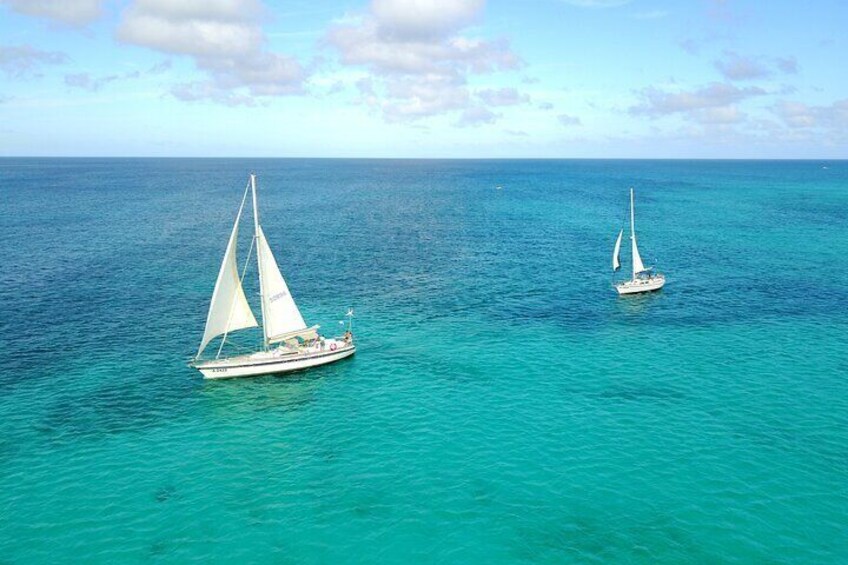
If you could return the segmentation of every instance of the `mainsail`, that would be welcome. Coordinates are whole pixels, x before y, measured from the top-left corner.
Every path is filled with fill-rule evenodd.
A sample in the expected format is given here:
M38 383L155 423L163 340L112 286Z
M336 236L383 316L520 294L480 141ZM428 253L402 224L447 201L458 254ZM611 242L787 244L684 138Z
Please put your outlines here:
M239 222L247 193L245 192L224 256L213 293L210 305L204 334L197 355L201 354L209 342L217 336L237 330L258 325L244 294L239 275L236 256L236 250Z
M623 232L623 228L618 235L614 248L612 262L613 272L617 271L620 267L620 249L622 240Z

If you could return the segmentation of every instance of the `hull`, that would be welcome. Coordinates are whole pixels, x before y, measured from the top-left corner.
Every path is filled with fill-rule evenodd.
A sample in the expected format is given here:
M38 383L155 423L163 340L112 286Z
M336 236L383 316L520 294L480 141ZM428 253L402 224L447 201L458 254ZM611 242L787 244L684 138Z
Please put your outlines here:
M194 366L203 374L205 379L219 379L257 376L284 373L332 363L351 356L355 353L355 345L351 344L331 351L321 351L280 355L273 352L264 352L251 355L199 363Z
M619 295L625 295L642 293L655 291L661 289L665 283L665 278L661 276L657 276L646 279L637 279L628 281L615 285L615 288Z

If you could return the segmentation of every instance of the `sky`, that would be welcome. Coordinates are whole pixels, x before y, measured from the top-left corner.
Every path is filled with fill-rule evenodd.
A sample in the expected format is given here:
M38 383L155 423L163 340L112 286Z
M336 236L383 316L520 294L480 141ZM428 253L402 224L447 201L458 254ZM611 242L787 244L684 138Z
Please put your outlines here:
M349 157L410 158L848 158L848 2L837 0L788 1L690 0L0 0L0 156Z

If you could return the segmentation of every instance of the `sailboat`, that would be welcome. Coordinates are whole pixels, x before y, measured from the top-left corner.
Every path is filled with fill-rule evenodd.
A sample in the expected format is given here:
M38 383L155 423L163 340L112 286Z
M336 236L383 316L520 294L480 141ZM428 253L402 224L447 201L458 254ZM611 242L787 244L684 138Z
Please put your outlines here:
M634 190L630 188L630 218L632 257L632 279L615 284L614 286L619 295L633 294L654 291L663 287L665 283L665 278L663 274L653 272L653 267L645 267L639 253L635 231L634 206ZM615 243L612 260L613 273L620 269L620 252L623 234L623 228L618 235Z
M353 310L348 311L348 327L344 335L336 338L325 338L318 333L319 325L307 326L295 302L281 273L260 225L255 175L251 174L240 205L213 291L203 337L192 365L208 379L254 376L287 372L331 363L353 355L355 351L352 332ZM242 284L254 248L257 260L263 340L258 351L231 357L220 357L227 337L235 331L259 326L245 295ZM240 275L236 254L239 224L248 194L252 194L254 233L247 260ZM220 335L222 338L214 358L205 360L200 357L209 344Z

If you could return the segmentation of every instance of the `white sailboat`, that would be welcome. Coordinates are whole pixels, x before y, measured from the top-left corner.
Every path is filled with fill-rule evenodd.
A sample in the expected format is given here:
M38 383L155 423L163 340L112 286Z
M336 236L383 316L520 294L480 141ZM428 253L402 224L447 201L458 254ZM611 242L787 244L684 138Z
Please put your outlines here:
M348 328L343 337L325 338L318 333L319 326L307 326L287 287L259 223L255 174L251 174L227 246L212 296L203 337L192 365L208 379L253 376L287 372L330 363L353 355L355 351L352 333L352 310L348 311ZM256 248L262 318L263 344L260 350L247 354L222 358L221 354L228 335L237 330L259 326L241 286L253 248ZM236 256L239 223L249 191L252 195L255 231L247 261L240 276ZM214 359L202 360L201 355L211 341L219 336L223 336Z
M638 250L635 231L634 206L634 190L630 188L630 217L632 257L632 279L615 284L614 286L619 295L633 294L654 291L663 287L665 283L665 278L663 274L653 272L653 267L645 267ZM614 248L612 261L613 273L620 268L620 251L623 234L623 228L618 235Z

